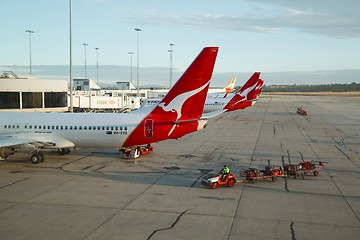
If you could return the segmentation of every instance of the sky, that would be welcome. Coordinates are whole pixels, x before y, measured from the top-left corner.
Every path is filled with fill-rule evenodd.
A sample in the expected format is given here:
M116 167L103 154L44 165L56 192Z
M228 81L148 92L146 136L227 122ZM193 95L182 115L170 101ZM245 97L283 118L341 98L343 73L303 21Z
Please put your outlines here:
M162 70L161 78L168 78L169 74L164 72L170 67L170 44L174 44L173 51L173 67L178 75L187 68L204 46L219 46L219 52L213 76L222 77L222 82L229 82L231 75L240 74L243 82L253 71L261 71L266 82L266 76L271 84L319 83L318 74L328 74L320 83L329 79L333 82L360 82L360 2L356 0L186 0L179 1L159 0L138 0L134 1L116 0L72 0L72 30L73 64L83 66L85 62L85 48L83 43L87 43L86 52L86 62L90 69L96 65L96 52L95 48L99 48L98 53L99 68L106 65L130 67L131 56L135 67L137 62L137 36L139 40L139 65L142 71L153 69ZM1 19L0 46L0 67L17 66L13 69L23 70L29 63L29 34L25 30L31 30L32 62L32 66L54 65L69 65L69 0L0 0ZM345 79L339 72L349 74ZM299 77L287 81L294 74ZM111 78L104 73L102 79ZM142 32L136 32L134 28L140 28ZM146 77L143 73L141 78L144 82ZM284 78L284 73L292 73ZM135 53L132 57L129 52Z

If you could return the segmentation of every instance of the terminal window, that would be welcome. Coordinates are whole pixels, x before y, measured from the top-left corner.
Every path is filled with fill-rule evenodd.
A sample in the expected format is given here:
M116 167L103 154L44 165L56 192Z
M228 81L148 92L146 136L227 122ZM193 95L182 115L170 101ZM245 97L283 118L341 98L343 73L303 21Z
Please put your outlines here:
M40 92L22 92L22 107L25 108L42 108L42 93Z
M46 108L61 107L67 107L67 93L65 92L46 92L44 93L45 97L45 106Z
M20 97L19 92L0 92L0 109L19 109L20 107Z

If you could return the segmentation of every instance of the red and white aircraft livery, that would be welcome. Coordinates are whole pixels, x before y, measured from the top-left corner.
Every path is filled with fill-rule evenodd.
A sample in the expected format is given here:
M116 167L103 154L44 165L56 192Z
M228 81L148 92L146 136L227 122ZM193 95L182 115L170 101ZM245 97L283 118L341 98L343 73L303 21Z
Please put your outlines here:
M225 112L232 111L242 109L244 109L251 106L255 104L257 99L258 99L262 89L264 82L262 79L259 79L260 75L260 72L255 72L245 84L238 93L236 93L223 109L227 111Z
M232 77L232 78L228 84L227 85L227 86L221 89L213 89L209 88L207 96L207 100L209 98L216 98L220 96L225 98L229 93L233 92L235 87L236 77ZM140 108L142 108L152 106L157 104L163 99L159 98L148 98L150 99L145 99ZM206 106L206 101L205 104Z
M145 145L169 139L177 139L187 134L203 129L208 121L200 119L203 111L205 100L210 83L219 47L205 47L160 103L153 107L127 113L98 113L94 114L88 113L0 113L0 157L5 158L13 154L19 149L28 149L32 152L31 161L36 164L44 159L40 149L61 149L63 153L69 153L68 149L77 147L82 148L131 148L135 157L139 155L140 148L138 146Z
M216 112L217 113L227 112L237 110L244 109L253 105L254 105L262 89L264 83L262 79L259 79L260 75L260 72L255 72L244 85L236 94L229 95L226 97L216 97L210 98L209 96L206 100L203 112L204 113Z

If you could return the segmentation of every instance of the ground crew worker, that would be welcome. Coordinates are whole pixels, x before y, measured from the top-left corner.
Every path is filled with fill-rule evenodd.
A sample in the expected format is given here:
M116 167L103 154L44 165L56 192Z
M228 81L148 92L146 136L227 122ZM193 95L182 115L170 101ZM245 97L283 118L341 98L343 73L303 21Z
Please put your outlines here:
M230 171L230 170L227 165L223 165L225 166L221 169L222 176L221 177L221 181L225 181L227 175L229 175Z

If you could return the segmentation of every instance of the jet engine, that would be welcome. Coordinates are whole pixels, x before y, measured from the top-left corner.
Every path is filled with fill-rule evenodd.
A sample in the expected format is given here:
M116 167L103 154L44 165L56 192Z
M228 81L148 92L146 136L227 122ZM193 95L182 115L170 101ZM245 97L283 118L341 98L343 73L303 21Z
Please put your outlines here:
M0 157L4 159L5 159L9 156L14 154L15 152L16 151L12 148L9 148L3 147L1 148L0 149Z

